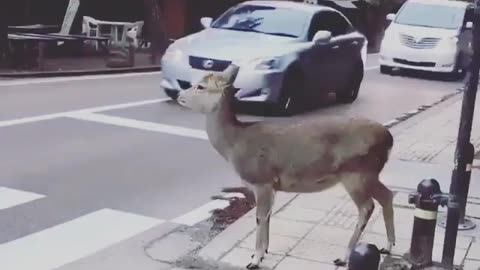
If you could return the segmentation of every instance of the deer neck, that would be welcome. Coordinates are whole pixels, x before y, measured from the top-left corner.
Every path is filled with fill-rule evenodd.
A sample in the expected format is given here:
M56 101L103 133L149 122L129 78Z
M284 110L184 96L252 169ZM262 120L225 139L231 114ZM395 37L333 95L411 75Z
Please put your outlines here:
M210 141L213 146L227 161L232 148L241 129L240 123L237 118L233 108L234 96L233 89L230 90L226 92L221 98L218 105L213 111L208 113L206 119L206 131Z

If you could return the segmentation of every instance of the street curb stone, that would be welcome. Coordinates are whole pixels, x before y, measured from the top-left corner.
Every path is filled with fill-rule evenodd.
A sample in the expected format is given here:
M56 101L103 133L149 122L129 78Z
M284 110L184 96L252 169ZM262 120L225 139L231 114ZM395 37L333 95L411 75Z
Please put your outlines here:
M218 235L203 248L201 250L198 254L203 260L210 260L219 261L234 248L248 237L255 229L255 215L256 207L254 207L235 222L229 226ZM290 193L279 193L274 204L273 213L275 213L281 210L298 196L298 194Z
M456 96L464 91L464 87L460 87L462 88L458 88L455 92L451 93L445 95L433 102L428 104L420 105L418 108L402 114L395 118L383 124L385 126L388 128L391 128L423 112L452 98Z
M80 76L91 75L121 74L124 73L137 73L150 72L161 71L161 67L158 65L153 66L140 67L128 68L103 69L87 70L60 71L36 72L29 72L7 73L0 73L0 77L9 78L30 78L53 77Z

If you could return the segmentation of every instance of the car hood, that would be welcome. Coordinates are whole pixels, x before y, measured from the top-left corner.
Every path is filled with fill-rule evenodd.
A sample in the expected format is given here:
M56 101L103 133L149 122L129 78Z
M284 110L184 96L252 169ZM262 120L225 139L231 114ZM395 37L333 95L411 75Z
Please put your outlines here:
M202 31L177 40L173 46L187 55L226 60L233 60L252 59L260 57L271 57L286 54L300 49L309 43L302 42L294 38L270 35L258 33L209 28Z
M449 37L457 35L458 31L455 29L449 29L435 28L415 26L410 25L406 25L391 23L389 31L393 31L399 33L410 35L417 38L425 37L436 38L442 38Z

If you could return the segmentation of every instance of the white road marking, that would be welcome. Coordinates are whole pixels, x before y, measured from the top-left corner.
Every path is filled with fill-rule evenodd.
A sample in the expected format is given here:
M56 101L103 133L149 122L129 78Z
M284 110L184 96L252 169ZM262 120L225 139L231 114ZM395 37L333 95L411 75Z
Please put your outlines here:
M0 86L18 86L34 84L50 83L65 82L77 81L92 80L96 80L116 78L134 77L154 75L159 75L162 73L159 71L155 72L134 73L118 74L94 75L77 76L65 77L42 78L28 79L14 79L10 80L0 81Z
M365 70L367 71L372 70L379 69L379 66L369 66L371 67L366 67Z
M77 113L81 113L98 112L110 110L127 108L145 105L158 103L163 102L170 100L169 98L165 98L161 99L156 99L125 103L121 104L110 105L83 109L72 111L62 112L58 113L48 114L38 116L26 117L22 118L3 121L0 121L0 128L10 126L16 125L36 122L55 119L65 117L71 114Z
M5 270L52 270L87 256L91 255L112 245L132 237L138 234L163 223L163 220L156 219L109 209L103 209L56 226L44 230L4 244L0 245L0 256L1 268Z
M202 206L191 211L183 215L173 219L169 222L191 226L192 226L210 217L211 215L211 211L217 209L223 209L228 206L229 206L229 202L225 200L214 200L207 203Z
M76 119L96 122L124 127L141 129L142 130L151 131L170 134L174 135L187 137L200 139L204 140L208 140L207 134L204 130L187 128L176 126L162 124L119 117L105 115L101 114L89 113L73 113L66 116Z
M0 187L0 210L1 210L9 208L36 200L40 199L45 197L45 195L29 192L13 189L4 187Z

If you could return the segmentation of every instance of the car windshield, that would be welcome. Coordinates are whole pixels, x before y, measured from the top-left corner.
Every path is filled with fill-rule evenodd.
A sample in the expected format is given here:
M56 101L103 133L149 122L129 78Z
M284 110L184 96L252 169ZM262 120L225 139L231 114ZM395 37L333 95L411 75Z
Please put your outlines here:
M255 32L290 37L298 37L302 35L309 18L309 14L300 10L256 5L239 5L229 10L211 25L212 28L219 28L240 31Z
M465 9L461 7L447 6L430 4L414 3L408 3L402 9L396 17L395 23L409 25L427 27L435 28L454 29L458 28L462 25Z

